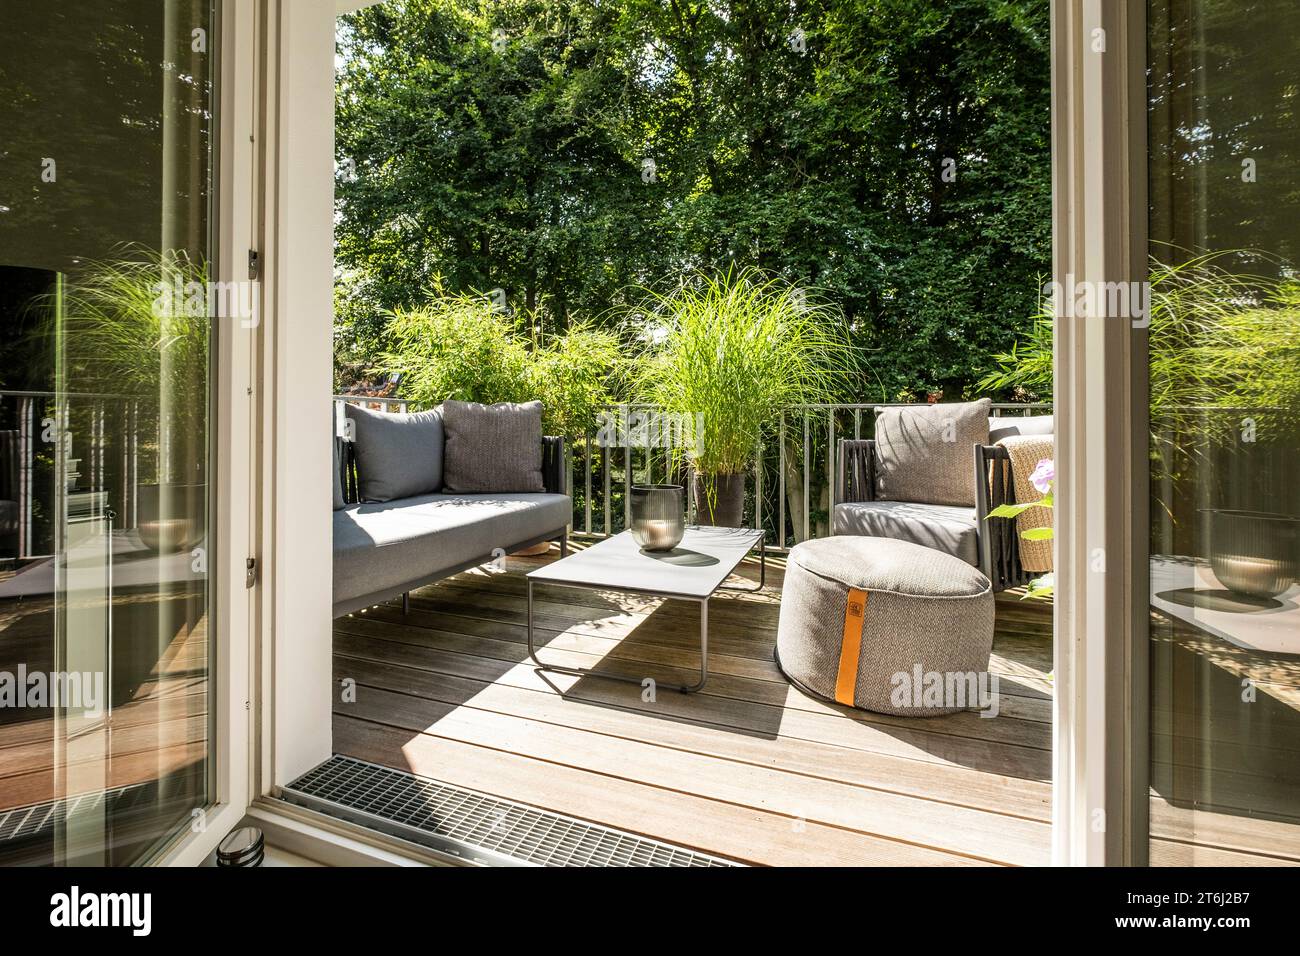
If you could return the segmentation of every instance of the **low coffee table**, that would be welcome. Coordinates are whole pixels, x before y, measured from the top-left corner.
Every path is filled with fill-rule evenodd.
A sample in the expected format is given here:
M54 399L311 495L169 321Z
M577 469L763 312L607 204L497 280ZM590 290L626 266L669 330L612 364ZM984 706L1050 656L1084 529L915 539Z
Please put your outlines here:
M701 668L699 681L691 686L664 684L658 686L689 693L700 690L707 680L708 602L716 590L758 591L765 583L766 557L763 533L756 529L688 526L680 545L668 552L643 551L628 530L527 574L527 634L529 655L539 669L576 676L591 676L640 684L643 679L542 663L534 646L533 587L536 583L591 589L605 589L698 602L700 609ZM760 580L757 587L750 588L722 585L756 545L760 552Z

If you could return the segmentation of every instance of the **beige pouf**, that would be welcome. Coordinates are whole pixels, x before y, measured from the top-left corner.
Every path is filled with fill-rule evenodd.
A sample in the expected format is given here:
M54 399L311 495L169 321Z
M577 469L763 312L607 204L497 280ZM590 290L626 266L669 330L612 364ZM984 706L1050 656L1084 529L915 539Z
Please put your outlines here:
M954 556L902 540L853 536L835 536L797 544L789 553L782 594L777 642L777 663L794 685L815 696L880 713L908 716L935 716L989 703L976 691L991 686L987 673L994 629L994 599L989 580L974 567Z

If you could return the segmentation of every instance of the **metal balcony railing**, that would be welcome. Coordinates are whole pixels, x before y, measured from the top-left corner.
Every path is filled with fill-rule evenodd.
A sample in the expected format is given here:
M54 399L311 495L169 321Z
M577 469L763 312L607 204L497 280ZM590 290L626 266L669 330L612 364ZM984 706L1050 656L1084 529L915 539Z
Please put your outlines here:
M106 493L105 505L114 513L118 527L133 527L136 521L141 473L157 453L156 416L143 415L140 399L122 395L13 390L0 390L0 559L28 560L53 554L60 495L74 490ZM62 441L62 455L58 454L55 441Z
M777 411L755 451L754 463L746 492L746 524L766 531L769 549L786 550L792 543L829 533L829 517L834 506L837 439L873 437L875 413L887 407L901 407L909 403L809 404ZM619 422L610 441L610 430L590 431L585 436L566 436L567 490L574 499L574 517L570 533L580 537L600 538L618 533L630 524L630 484L672 481L687 486L687 521L694 521L695 511L685 459L678 449L663 446L658 428L644 429L649 439L639 443L634 434L641 430L635 416L652 419L659 411L648 405L631 403L606 407L605 416ZM411 404L402 398L336 394L334 403L361 405L385 411L407 412ZM992 412L999 415L1026 415L1051 413L1051 404L993 403Z
M755 449L754 464L746 492L746 524L766 531L769 546L783 551L792 543L829 533L829 518L835 502L838 439L874 437L875 413L887 407L901 407L910 403L807 404L775 412L767 432ZM570 490L575 499L574 535L602 537L617 533L630 524L630 484L665 480L690 485L682 455L671 448L658 447L653 441L638 444L635 440L611 443L598 432L589 432L583 438L568 438ZM1049 403L993 403L991 413L1005 416L1047 414L1053 410ZM611 407L606 411L625 419L656 414L651 406L631 404ZM694 521L694 500L687 487L687 521ZM660 437L654 427L646 430L652 439ZM627 430L637 432L640 422Z

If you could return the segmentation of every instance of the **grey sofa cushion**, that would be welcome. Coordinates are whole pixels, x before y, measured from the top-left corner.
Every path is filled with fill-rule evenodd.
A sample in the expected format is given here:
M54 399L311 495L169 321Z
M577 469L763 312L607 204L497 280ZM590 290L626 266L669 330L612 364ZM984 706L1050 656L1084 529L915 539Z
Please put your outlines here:
M1003 438L1022 435L1054 435L1054 415L1039 415L1037 416L994 416L989 419L989 444L995 444Z
M973 507L975 503L973 445L988 443L990 399L982 399L975 402L939 404L885 409L878 415L875 427L877 488L877 499Z
M351 505L333 515L334 599L336 607L356 598L390 592L469 562L490 557L495 548L506 549L564 528L571 519L572 499L565 495L543 494L452 495L439 493L390 502Z
M443 486L444 430L442 414L437 410L409 414L380 412L348 405L345 412L353 425L360 500L371 502L385 502L439 490Z
M444 405L444 423L447 437L444 465L444 489L452 493L534 493L543 492L541 402L503 403L487 405L449 400Z
M886 538L907 541L950 554L973 566L978 566L978 526L975 508L896 501L872 501L836 504L833 512L832 529L833 535L851 535Z

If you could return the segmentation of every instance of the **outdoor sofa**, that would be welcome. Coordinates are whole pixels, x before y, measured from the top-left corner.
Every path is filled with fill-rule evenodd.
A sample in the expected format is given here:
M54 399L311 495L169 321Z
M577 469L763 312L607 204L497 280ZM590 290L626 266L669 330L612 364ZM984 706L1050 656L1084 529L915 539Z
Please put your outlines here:
M409 591L541 542L555 540L566 551L566 530L572 515L572 501L565 490L563 438L541 435L540 404L488 406L449 402L434 411L395 415L352 405L343 405L342 434L335 439L333 538L333 617L338 617L401 596L407 609Z

